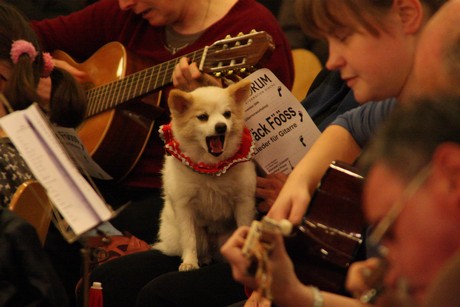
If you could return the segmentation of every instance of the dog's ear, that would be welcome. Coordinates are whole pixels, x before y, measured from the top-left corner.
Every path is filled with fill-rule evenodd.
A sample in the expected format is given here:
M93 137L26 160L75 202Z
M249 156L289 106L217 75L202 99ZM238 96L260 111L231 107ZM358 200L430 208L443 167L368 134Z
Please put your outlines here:
M174 89L170 91L168 99L168 105L172 113L182 114L184 112L189 108L192 102L192 96L190 93L182 91L178 89Z
M227 89L234 100L237 104L244 103L250 95L251 81L246 79L242 80L229 86Z

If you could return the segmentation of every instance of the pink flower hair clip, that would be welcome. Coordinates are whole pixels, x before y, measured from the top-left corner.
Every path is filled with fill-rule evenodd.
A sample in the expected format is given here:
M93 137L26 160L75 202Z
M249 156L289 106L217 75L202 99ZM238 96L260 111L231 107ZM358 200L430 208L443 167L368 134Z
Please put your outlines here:
M51 53L43 52L42 55L43 61L44 63L41 75L42 78L46 78L49 77L54 68L54 63L50 54Z
M37 52L33 44L27 41L23 40L15 40L17 41L13 41L10 53L12 62L15 64L17 64L19 57L23 54L28 54L32 62L34 61L38 53Z

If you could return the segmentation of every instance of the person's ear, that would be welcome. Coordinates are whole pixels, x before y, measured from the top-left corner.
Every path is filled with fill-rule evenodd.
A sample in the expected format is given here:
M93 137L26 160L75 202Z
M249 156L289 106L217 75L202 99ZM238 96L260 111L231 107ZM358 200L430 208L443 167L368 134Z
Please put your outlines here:
M438 179L442 178L442 182L444 182L444 189L449 199L448 203L452 204L456 208L451 208L460 215L460 144L451 142L447 142L438 146L433 156L432 165L433 163L433 171L438 173Z
M424 9L422 5L420 0L395 0L394 5L397 11L402 25L404 30L404 33L409 34L415 34L419 32L422 28L425 22L426 22L424 13Z

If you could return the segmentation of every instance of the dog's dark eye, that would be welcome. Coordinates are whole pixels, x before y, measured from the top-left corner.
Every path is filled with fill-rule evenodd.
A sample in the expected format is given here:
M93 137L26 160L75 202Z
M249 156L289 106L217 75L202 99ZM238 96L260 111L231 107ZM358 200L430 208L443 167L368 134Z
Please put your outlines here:
M201 121L207 121L209 117L208 114L201 114L197 116L197 119Z
M223 116L228 119L229 118L231 117L231 111L227 111L223 113Z

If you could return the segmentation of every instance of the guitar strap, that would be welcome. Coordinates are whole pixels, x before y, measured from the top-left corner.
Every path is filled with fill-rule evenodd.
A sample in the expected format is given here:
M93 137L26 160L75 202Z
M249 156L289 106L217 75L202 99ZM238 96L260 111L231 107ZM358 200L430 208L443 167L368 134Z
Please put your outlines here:
M160 126L159 132L161 137L165 143L164 147L167 153L170 154L176 158L191 169L199 173L208 175L219 176L225 173L231 167L238 163L248 161L252 158L255 146L249 129L245 126L242 136L242 141L239 149L233 157L215 164L208 164L201 162L194 162L186 155L181 151L179 142L174 138L170 122L169 124Z

